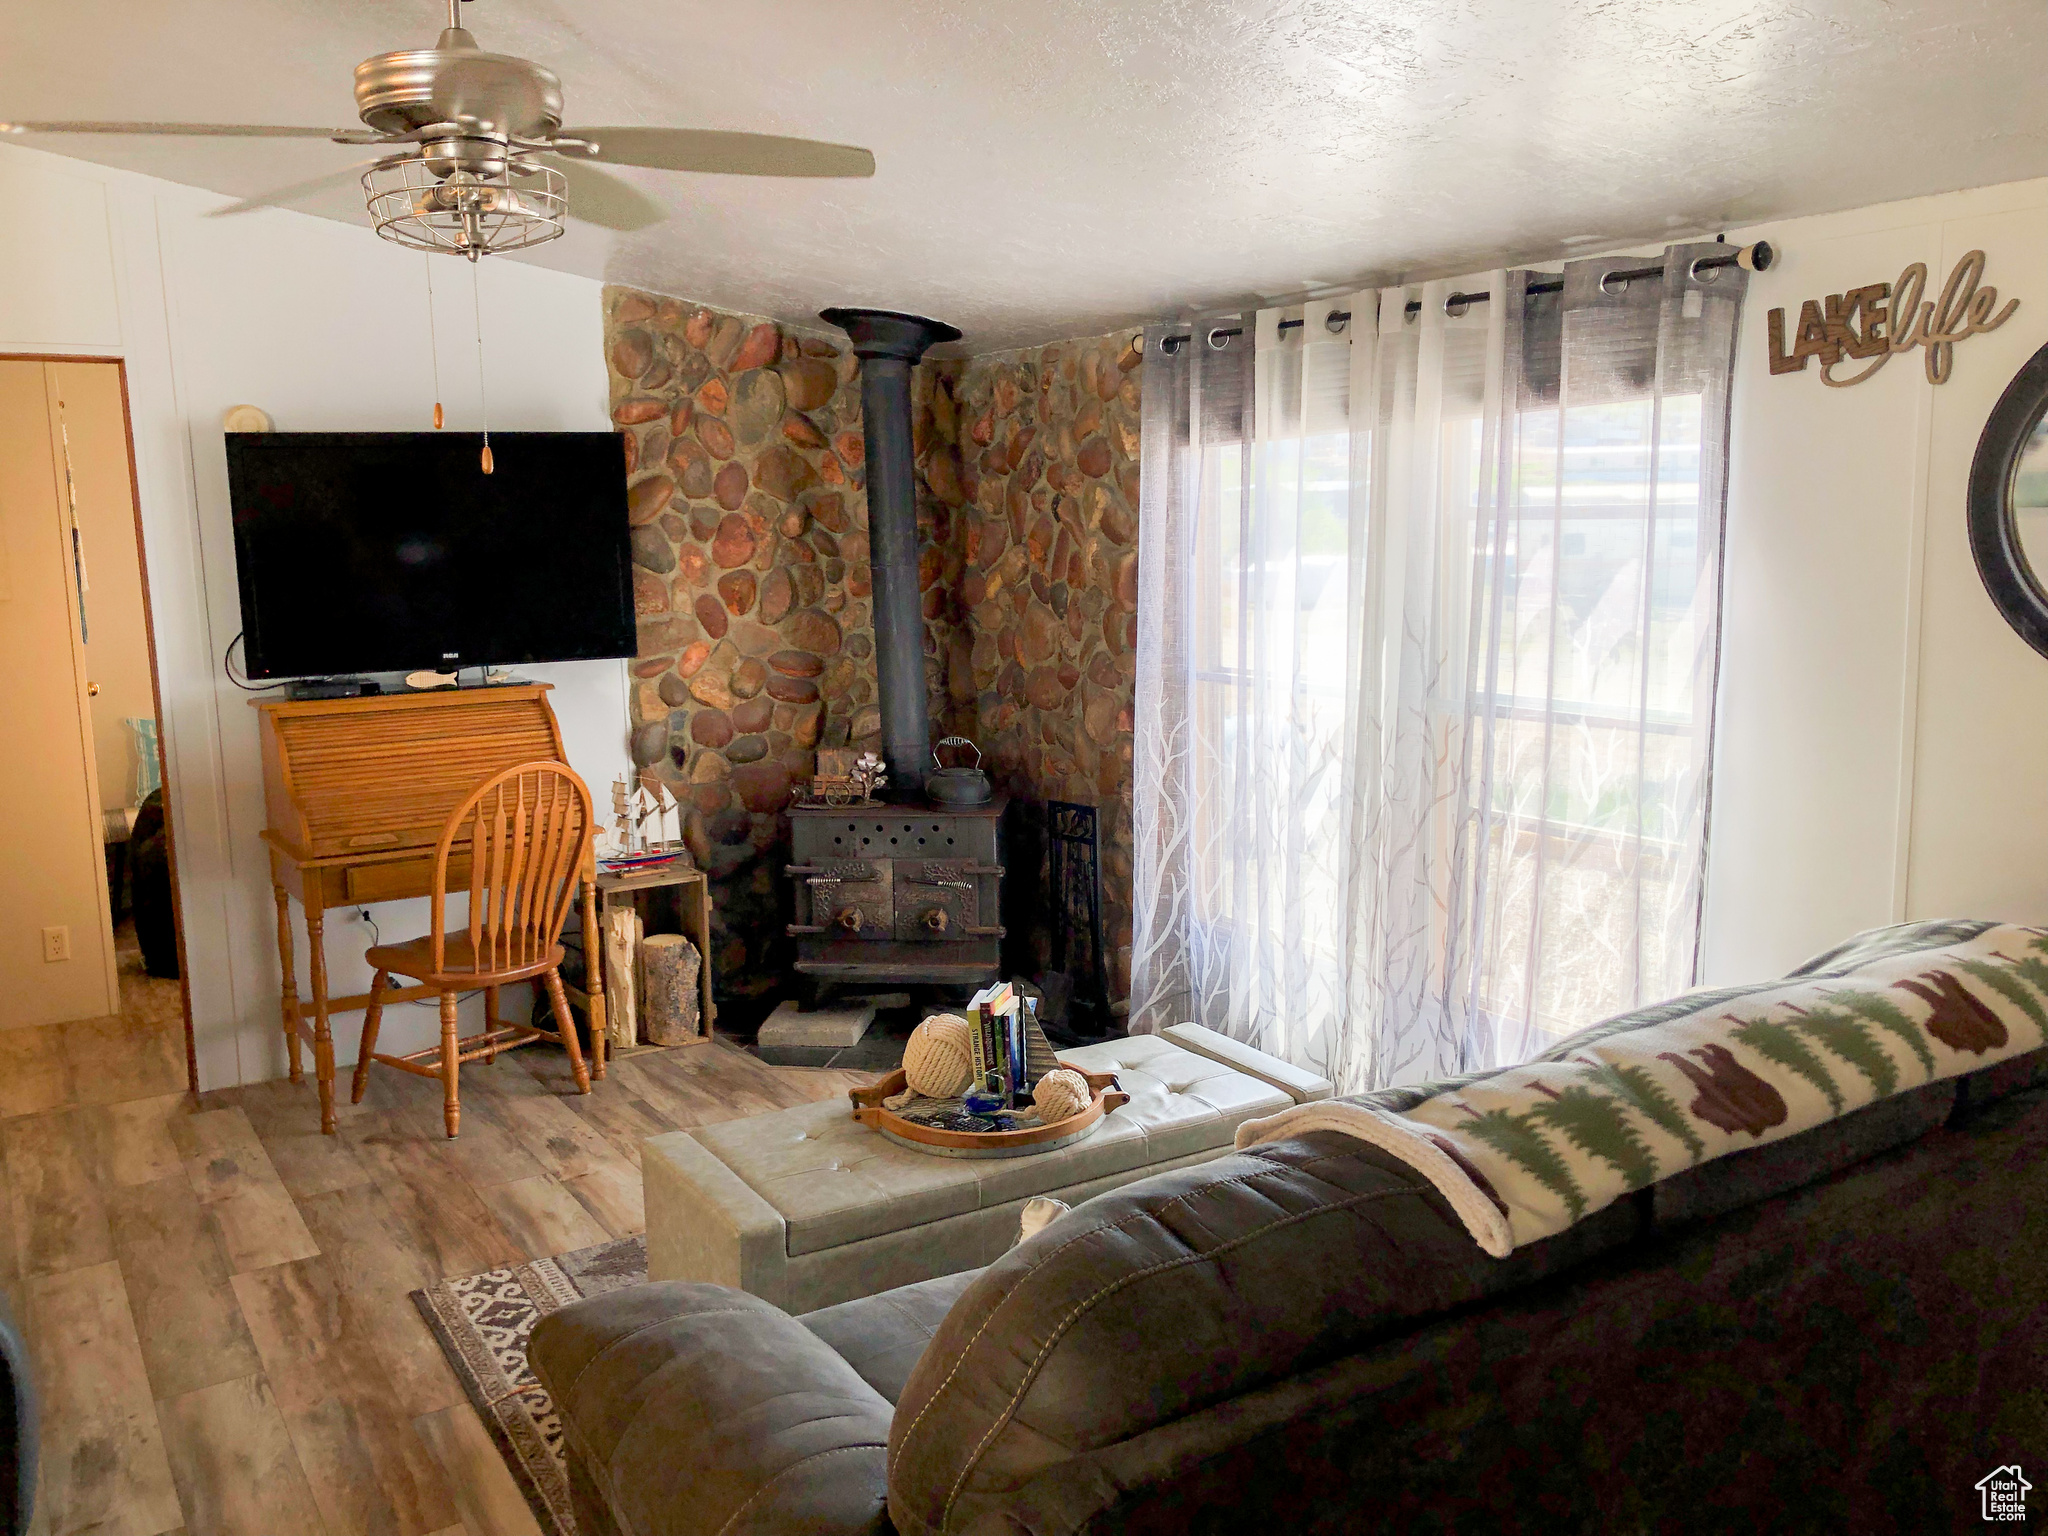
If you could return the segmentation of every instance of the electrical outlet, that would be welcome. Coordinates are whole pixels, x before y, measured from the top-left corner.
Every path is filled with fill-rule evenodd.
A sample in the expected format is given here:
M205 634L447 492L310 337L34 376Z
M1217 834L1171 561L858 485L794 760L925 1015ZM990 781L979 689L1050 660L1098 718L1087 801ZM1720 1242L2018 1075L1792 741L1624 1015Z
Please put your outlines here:
M43 957L46 962L68 961L71 957L69 928L65 926L53 926L42 929Z

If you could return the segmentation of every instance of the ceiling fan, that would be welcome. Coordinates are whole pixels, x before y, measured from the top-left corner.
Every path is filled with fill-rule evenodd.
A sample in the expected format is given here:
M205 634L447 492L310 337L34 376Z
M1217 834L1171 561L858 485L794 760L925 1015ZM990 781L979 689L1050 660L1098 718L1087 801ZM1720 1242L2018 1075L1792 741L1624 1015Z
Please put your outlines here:
M872 177L875 161L867 149L796 138L711 130L648 127L564 128L560 78L532 60L483 51L461 23L460 0L448 0L448 24L433 48L382 53L355 67L355 98L364 128L341 130L220 124L28 121L0 123L0 134L82 133L259 138L318 138L390 151L375 159L215 209L221 215L292 202L359 176L376 233L406 246L468 257L526 248L561 235L567 213L613 230L632 231L662 221L666 210L628 182L599 170L594 162L683 171L790 177Z

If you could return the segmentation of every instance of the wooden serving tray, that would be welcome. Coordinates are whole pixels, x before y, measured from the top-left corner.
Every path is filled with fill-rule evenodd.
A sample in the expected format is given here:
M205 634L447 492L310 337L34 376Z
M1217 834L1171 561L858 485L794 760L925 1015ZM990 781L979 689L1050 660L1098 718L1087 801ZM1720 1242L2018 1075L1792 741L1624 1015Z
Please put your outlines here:
M990 1132L963 1132L946 1130L906 1120L884 1107L882 1101L907 1089L906 1075L900 1067L869 1087L848 1090L855 1118L901 1144L935 1155L971 1158L1012 1157L1049 1151L1073 1143L1092 1133L1107 1113L1129 1102L1129 1095L1122 1091L1114 1074L1088 1072L1068 1067L1081 1073L1093 1092L1090 1104L1065 1120L1023 1130Z

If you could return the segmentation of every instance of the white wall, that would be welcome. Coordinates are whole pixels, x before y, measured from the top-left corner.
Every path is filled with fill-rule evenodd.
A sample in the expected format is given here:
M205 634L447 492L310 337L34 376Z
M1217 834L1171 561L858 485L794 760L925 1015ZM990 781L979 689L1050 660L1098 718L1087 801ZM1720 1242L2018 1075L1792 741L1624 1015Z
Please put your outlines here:
M284 1070L275 949L254 710L221 676L221 655L240 627L220 422L227 405L257 403L285 430L427 429L435 396L427 340L426 261L356 228L281 210L213 221L201 215L223 200L204 192L13 146L0 146L0 197L11 213L0 239L0 351L122 356L127 366L192 995L203 1088L279 1077ZM604 429L608 424L598 282L497 259L480 264L491 426L506 429ZM551 683L571 761L600 796L625 768L626 663L604 661L522 669ZM467 267L444 257L435 266L442 397L451 427L474 429L481 415ZM328 914L330 987L338 995L368 986L360 955L369 934L348 912ZM386 1025L387 1050L423 1046L437 1033L429 1011L399 1008ZM424 902L378 908L386 937L425 931ZM337 1055L353 1060L360 1014L338 1020Z
M2014 373L2048 338L2048 182L2032 181L1733 231L1730 240L1771 239L1781 259L1748 288L1734 397L1722 689L1703 976L1712 983L1769 976L1861 929L1904 919L1962 916L2048 922L2048 665L1999 619L1978 579L1967 542L1965 504L1970 463L1986 417ZM1908 261L1926 261L1935 292L1958 256L1980 246L1987 252L1986 280L2021 306L2005 327L1957 346L1952 379L1930 387L1917 353L1892 359L1874 379L1847 389L1825 389L1815 373L1769 376L1765 314L1780 305L1795 319L1801 301L1896 277Z

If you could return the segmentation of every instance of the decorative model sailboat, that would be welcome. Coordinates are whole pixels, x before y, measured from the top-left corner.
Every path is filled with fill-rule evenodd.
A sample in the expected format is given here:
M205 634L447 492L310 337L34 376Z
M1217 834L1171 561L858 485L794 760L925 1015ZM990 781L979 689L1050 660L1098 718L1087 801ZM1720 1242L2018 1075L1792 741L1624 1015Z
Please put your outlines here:
M622 775L612 785L613 832L610 852L600 848L599 857L608 870L618 871L665 863L683 854L681 808L665 784L634 786Z

